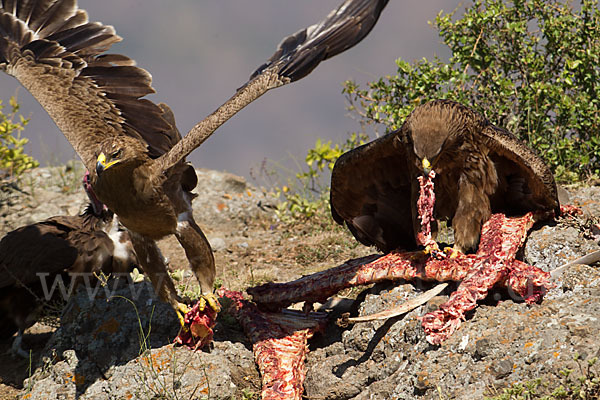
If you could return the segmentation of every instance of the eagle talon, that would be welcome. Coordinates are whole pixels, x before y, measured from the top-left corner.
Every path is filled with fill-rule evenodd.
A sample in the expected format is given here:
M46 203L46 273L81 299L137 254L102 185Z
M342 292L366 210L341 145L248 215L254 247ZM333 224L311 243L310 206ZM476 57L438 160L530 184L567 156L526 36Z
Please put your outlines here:
M426 255L429 255L436 258L444 257L444 255L437 244L438 243L433 243L435 244L431 244L427 245L423 251Z
M199 311L203 311L207 305L211 308L217 313L221 312L221 307L219 302L217 296L211 293L203 295L202 295L199 300Z
M185 315L191 310L190 307L183 303L178 303L175 311L179 320L180 324L181 325L183 329L187 329L186 325L185 324Z
M443 253L445 253L445 255L451 259L454 259L458 257L462 252L461 250L455 247L448 247L450 246L443 248Z

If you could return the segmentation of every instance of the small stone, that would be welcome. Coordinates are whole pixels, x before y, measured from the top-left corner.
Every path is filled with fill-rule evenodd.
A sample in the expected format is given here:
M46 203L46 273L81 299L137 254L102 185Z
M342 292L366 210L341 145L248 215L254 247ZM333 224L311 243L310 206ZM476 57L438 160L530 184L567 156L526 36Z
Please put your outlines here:
M227 246L225 241L223 238L219 237L208 238L211 247L213 251L220 251L225 250Z
M492 370L496 379L502 379L506 377L512 373L513 369L513 363L509 360L502 360L497 363L493 365L492 366L491 370Z

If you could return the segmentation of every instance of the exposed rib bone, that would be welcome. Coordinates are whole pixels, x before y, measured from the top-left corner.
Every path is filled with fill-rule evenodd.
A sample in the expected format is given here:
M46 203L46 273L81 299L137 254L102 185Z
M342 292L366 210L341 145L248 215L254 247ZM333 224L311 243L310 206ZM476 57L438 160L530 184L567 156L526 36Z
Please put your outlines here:
M433 288L407 301L396 307L377 313L365 316L357 317L349 317L349 313L342 314L341 318L336 322L339 326L346 327L350 324L353 323L367 322L377 320L384 320L404 314L416 308L421 305L426 303L431 299L443 291L448 285L447 283L442 283L437 285Z

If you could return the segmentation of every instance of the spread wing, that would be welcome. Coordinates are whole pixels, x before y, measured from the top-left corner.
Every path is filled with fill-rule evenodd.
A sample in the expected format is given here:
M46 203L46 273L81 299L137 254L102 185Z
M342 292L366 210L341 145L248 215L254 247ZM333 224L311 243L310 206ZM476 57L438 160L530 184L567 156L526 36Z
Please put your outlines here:
M490 155L495 164L499 180L498 188L491 200L492 212L502 212L512 214L517 214L534 210L554 210L558 212L559 203L556 184L552 172L540 157L524 143L518 140L512 133L490 124L484 129L482 133L490 150Z
M396 131L346 153L338 159L332 172L331 185L331 209L334 220L340 224L346 224L355 237L364 245L375 245L381 250L387 252L397 248L411 249L416 246L413 227L411 201L411 182L406 160L407 156L406 143L400 138L400 131Z
M111 136L126 135L137 138L147 144L150 156L155 158L168 151L178 139L170 135L171 127L162 117L162 110L153 103L141 97L154 92L151 86L151 76L147 71L134 66L135 62L126 56L111 54L102 54L113 44L121 40L112 27L96 22L88 22L87 13L77 7L76 0L2 0L0 4L0 68L17 79L41 104L59 127L90 171L94 170L96 156L95 151L101 141Z
M389 0L346 0L342 5L333 11L322 21L284 39L273 56L253 73L247 83L237 90L236 94L210 115L193 127L184 138L155 163L156 170L164 171L169 169L203 143L219 127L235 114L269 90L306 77L321 61L332 57L352 47L362 40L372 29Z
M341 6L334 10L322 21L299 31L283 39L277 50L270 59L253 73L250 80L269 68L275 68L279 71L279 75L294 81L301 79L307 75L322 61L332 57L348 49L358 43L369 33L376 23L383 9L387 4L389 0L346 0Z

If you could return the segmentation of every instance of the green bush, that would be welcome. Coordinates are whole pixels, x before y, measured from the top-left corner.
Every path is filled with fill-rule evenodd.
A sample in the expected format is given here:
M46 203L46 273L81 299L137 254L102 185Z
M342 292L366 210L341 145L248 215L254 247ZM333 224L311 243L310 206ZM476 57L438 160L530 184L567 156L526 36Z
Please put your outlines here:
M24 171L38 166L39 164L36 160L24 153L24 146L28 143L28 139L21 137L21 132L28 123L28 119L25 119L22 115L18 115L19 121L14 122L19 110L19 106L15 98L11 97L9 103L11 107L11 112L7 114L1 111L4 107L0 99L0 183L13 180L19 178Z
M397 74L369 83L366 91L352 82L346 82L344 90L352 107L362 118L364 122L385 124L390 130L397 129L415 106L436 98L452 99L473 107L486 116L492 123L507 128L538 151L551 167L559 181L572 181L600 174L600 28L600 18L597 1L584 0L578 10L574 10L567 1L551 0L478 0L469 5L462 16L455 18L456 11L448 14L439 13L433 24L452 54L447 64L436 57L411 63L397 59Z
M343 144L332 145L332 141L324 142L318 139L314 147L308 150L305 160L306 169L297 163L297 169L301 172L293 172L280 164L273 162L262 163L261 174L267 180L267 184L275 188L275 195L281 200L277 206L277 214L283 219L311 218L317 216L323 216L328 222L330 218L329 199L329 178L335 162L342 154L368 141L368 135L354 133L349 135Z

